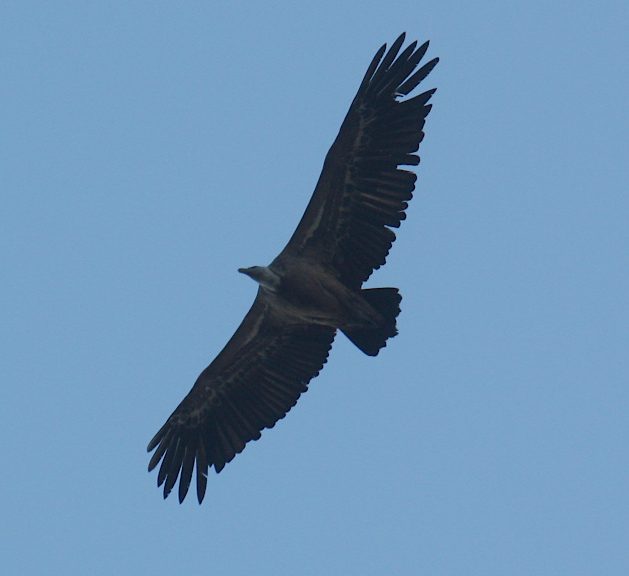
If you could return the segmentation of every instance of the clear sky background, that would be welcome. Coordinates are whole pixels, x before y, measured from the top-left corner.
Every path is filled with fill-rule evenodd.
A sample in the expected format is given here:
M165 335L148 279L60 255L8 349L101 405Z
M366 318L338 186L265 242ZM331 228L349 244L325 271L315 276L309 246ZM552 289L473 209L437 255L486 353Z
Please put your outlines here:
M629 105L629 7L625 1L403 2L3 2L0 11L0 224L1 304L0 423L2 440L0 566L5 574L451 575L629 575ZM209 480L205 502L164 500L147 470L146 444L232 333L253 300L256 288L236 267L268 263L285 244L307 203L328 149L375 49L405 29L411 39L432 39L429 55L442 59L423 87L439 87L426 130L418 189L387 265L370 279L370 286L399 285L404 296L399 335L377 359L365 357L340 335L325 370L286 418Z

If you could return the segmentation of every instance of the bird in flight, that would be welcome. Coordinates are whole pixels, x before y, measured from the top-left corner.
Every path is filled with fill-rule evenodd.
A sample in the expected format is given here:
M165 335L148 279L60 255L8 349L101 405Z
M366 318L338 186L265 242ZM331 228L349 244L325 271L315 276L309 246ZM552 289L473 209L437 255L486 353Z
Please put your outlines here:
M383 265L396 236L391 228L399 227L415 187L416 173L400 167L419 165L418 150L435 88L407 98L438 62L437 57L418 67L429 45L413 42L400 52L406 36L402 33L387 51L386 43L378 50L369 65L338 134L325 159L322 172L302 219L284 249L269 265L238 269L259 284L256 298L239 327L217 357L200 374L192 388L149 443L148 451L153 453L148 466L150 472L160 464L157 480L165 499L179 480L178 495L180 503L186 497L195 472L197 497L200 504L205 496L209 467L218 473L252 440L260 439L262 429L273 427L292 408L325 363L338 329L366 355L375 356L397 332L396 324L401 298L397 288L361 288L373 271Z

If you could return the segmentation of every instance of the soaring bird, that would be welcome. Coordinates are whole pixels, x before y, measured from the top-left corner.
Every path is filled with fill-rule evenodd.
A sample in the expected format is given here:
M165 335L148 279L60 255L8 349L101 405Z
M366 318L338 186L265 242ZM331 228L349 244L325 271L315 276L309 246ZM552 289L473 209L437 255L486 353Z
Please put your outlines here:
M192 388L148 444L148 452L154 451L148 466L150 472L161 462L157 481L166 499L179 478L178 501L185 499L195 471L198 503L205 495L209 467L218 473L252 440L260 439L262 429L270 428L292 408L325 363L338 329L366 354L374 357L397 332L396 324L401 298L397 288L361 288L373 271L383 265L396 236L391 228L399 228L415 187L416 173L400 167L419 165L418 151L435 88L407 98L438 62L437 57L418 67L429 45L413 42L400 52L406 37L402 33L387 51L386 43L378 50L369 65L338 134L325 159L318 183L298 226L282 252L268 265L238 269L259 284L256 298L239 327L217 357L200 374Z

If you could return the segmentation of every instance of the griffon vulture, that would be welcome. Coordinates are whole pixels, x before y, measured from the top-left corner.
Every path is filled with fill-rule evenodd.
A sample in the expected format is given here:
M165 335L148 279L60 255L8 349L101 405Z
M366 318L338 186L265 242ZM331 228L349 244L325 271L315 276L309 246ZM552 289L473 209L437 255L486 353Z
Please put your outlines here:
M337 136L326 157L318 183L303 216L287 245L269 265L238 269L259 284L257 295L249 312L221 352L199 376L195 384L148 445L148 452L155 450L149 462L149 472L161 462L157 480L166 498L179 478L178 500L183 502L195 472L198 503L205 497L208 470L212 465L217 473L252 441L286 415L324 365L338 329L366 354L374 357L397 332L396 324L401 296L396 288L361 288L373 271L383 265L396 236L391 229L399 227L415 186L416 174L399 166L415 166L420 162L417 154L434 89L407 98L438 62L437 57L418 67L429 44L413 42L400 52L406 36L402 33L387 51L386 43L377 51L366 71Z

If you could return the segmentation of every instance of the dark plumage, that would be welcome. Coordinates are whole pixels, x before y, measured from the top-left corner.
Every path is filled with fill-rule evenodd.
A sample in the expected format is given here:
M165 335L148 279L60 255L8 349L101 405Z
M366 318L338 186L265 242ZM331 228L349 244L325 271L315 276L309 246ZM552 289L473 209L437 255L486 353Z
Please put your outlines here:
M384 263L395 237L393 230L402 222L415 185L416 174L398 167L419 164L418 150L434 89L404 100L438 63L436 58L417 68L428 47L428 41L418 48L415 41L400 52L405 34L400 35L387 52L385 44L377 52L367 70L336 139L328 153L317 186L303 216L287 245L269 266L239 269L260 284L255 302L226 346L200 375L191 390L147 446L149 451L156 450L149 461L149 471L159 464L158 485L163 485L166 498L179 479L179 501L184 499L196 470L197 500L204 499L209 466L218 472L251 441L259 438L263 429L273 427L295 403L324 365L336 333L340 329L360 350L373 357L395 334L401 296L396 288L361 289L363 282Z

